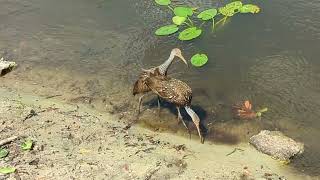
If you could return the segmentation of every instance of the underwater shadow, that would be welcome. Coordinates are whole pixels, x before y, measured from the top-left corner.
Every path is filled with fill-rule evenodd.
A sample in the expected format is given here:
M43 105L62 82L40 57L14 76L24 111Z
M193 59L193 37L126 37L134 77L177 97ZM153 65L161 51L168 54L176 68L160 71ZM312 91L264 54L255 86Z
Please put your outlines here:
M209 114L205 109L198 105L191 105L191 108L196 112L199 117L201 121L200 127L202 135L204 136L205 140L205 142L209 142L213 143L224 144L232 145L237 144L240 142L240 138L234 134L232 134L229 132L223 130L223 129L212 127L208 128L205 124L207 123L207 119ZM196 135L196 130L195 126L194 126L191 118L187 113L184 108L180 108L181 116L182 114L183 119L186 123L192 132ZM170 113L175 114L173 115L177 116L177 112L176 107L174 104L167 102L163 100L160 100L161 110L166 109L168 109ZM149 100L144 102L142 106L146 106L151 109L156 109L158 106L157 97L154 97Z
M202 123L203 121L203 120L207 118L207 113L205 109L198 105L191 105L191 109L193 109L199 117L201 121ZM161 109L167 109L173 114L177 116L178 113L175 105L171 103L165 101L161 99L160 102ZM152 98L152 99L143 103L143 106L147 106L152 109L157 108L158 106L157 98ZM189 123L190 122L192 122L192 120L190 116L187 113L184 108L180 108L181 116L182 114L183 120L184 120Z
M223 144L234 145L240 143L240 139L239 137L224 130L217 128L216 128L213 127L208 129L208 132L206 136L206 141L213 142L211 143Z

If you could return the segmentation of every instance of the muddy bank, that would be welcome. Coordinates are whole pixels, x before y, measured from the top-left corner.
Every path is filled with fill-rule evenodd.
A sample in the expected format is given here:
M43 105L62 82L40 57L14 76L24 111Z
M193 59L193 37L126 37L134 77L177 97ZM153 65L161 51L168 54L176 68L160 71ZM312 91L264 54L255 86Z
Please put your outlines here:
M232 146L211 144L207 143L203 145L196 140L191 140L167 133L161 133L147 130L135 125L128 127L128 121L121 120L117 117L107 113L100 113L85 105L64 102L55 98L41 97L23 93L12 89L2 87L0 90L1 138L6 138L14 135L19 136L18 140L4 146L11 153L4 159L0 160L0 166L12 166L17 168L16 173L5 176L0 176L3 179L44 179L54 179L59 176L63 179L101 179L105 178L120 179L240 179L244 177L253 178L284 178L291 179L312 178L296 174L288 166L284 166L279 162L274 160L269 157L258 152L247 144L239 144ZM19 147L20 143L24 138L31 138L35 143L34 149L29 152L22 152ZM26 119L31 110L36 111L37 115ZM236 147L242 150L230 154Z

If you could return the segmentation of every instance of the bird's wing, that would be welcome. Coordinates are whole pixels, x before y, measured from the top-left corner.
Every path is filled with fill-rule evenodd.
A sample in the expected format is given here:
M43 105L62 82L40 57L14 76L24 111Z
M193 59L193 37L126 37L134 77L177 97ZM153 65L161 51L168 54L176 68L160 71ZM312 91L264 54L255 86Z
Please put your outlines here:
M150 77L151 78L147 78L147 84L153 92L160 96L162 98L170 102L172 102L176 104L181 104L191 102L192 93L191 89L188 85L181 81L176 79L170 78L163 79Z
M151 90L146 84L146 78L149 77L148 73L146 72L142 72L144 73L141 73L137 81L134 83L133 88L133 95L141 93L143 93L147 92Z
M169 88L168 89L167 83L164 83L163 79L162 79L158 77L149 77L146 79L146 83L149 88L155 93L161 97L166 99L171 97L170 93L171 94L172 93ZM166 82L168 81L164 81Z
M169 84L173 85L172 86L171 90L175 92L175 101L180 102L178 103L183 103L185 105L190 104L192 99L192 89L185 83L184 82L177 79L171 78Z

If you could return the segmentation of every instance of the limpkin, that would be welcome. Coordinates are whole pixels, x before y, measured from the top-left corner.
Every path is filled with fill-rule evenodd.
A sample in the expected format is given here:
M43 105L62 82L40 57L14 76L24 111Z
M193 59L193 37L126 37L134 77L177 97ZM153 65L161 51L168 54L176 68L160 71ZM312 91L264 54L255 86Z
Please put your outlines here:
M185 123L181 115L180 111L180 107L184 107L186 111L191 118L197 129L201 142L202 143L204 143L204 139L201 133L200 128L200 119L198 116L190 107L192 99L192 89L184 82L177 79L166 77L152 76L154 77L147 77L145 80L146 84L152 91L153 92L163 99L174 104L176 107L178 114L178 121L181 120L186 128L187 128L189 135L191 135L188 127Z
M151 77L157 76L160 77L164 77L167 75L167 71L170 66L172 63L175 57L177 57L183 61L186 65L188 65L186 60L185 59L182 55L181 50L177 48L173 48L171 52L169 58L162 64L156 67L155 67L148 69L142 69L143 72L140 75L138 79L134 84L133 91L133 95L139 94L143 94L139 97L138 114L140 114L140 109L143 97L147 94L146 93L151 91L151 90L146 84L146 78ZM158 110L160 113L160 100L158 96Z

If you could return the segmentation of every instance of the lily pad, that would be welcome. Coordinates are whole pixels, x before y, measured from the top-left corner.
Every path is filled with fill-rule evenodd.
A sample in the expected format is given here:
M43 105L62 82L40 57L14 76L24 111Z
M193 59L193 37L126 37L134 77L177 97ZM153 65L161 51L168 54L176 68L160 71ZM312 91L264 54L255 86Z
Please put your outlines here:
M188 7L175 7L174 9L174 13L176 16L185 17L191 16L193 15L193 11L192 8Z
M155 0L155 1L157 4L166 6L172 3L171 2L170 0Z
M16 168L10 167L1 167L0 170L0 174L9 174L15 172Z
M3 158L7 156L9 152L8 151L8 150L0 148L0 158Z
M258 13L260 12L260 8L258 6L251 4L245 4L247 5L243 5L240 9L240 13L251 13L255 14L253 13Z
M223 7L219 8L219 11L222 15L231 17L232 16L236 13L240 11L240 9L242 6L242 2L240 1L236 1L232 2Z
M196 11L200 8L198 7L193 7L191 9L194 11Z
M192 56L191 60L191 64L197 67L200 67L207 63L208 59L207 55L203 54L194 54L196 55Z
M205 20L203 21L209 20L215 17L216 16L218 11L215 9L209 9L204 11L203 10L200 14L199 13L197 17L200 19Z
M31 150L33 145L33 141L29 139L25 141L21 146L22 150Z
M219 11L222 15L230 17L234 15L235 14L234 10L226 8L227 7L221 7L220 6Z
M173 24L174 25L168 25L161 27L156 30L155 34L159 36L169 35L174 33L178 31L179 30L178 26Z
M231 10L233 9L235 11L239 10L242 6L242 2L240 1L235 1L233 2L232 2L226 5L225 7Z
M181 40L190 40L195 38L201 35L202 31L203 30L196 28L198 27L192 27L188 28L184 30L181 32L180 33L178 38Z
M177 25L181 25L182 23L186 21L186 17L174 16L172 19L173 23Z

